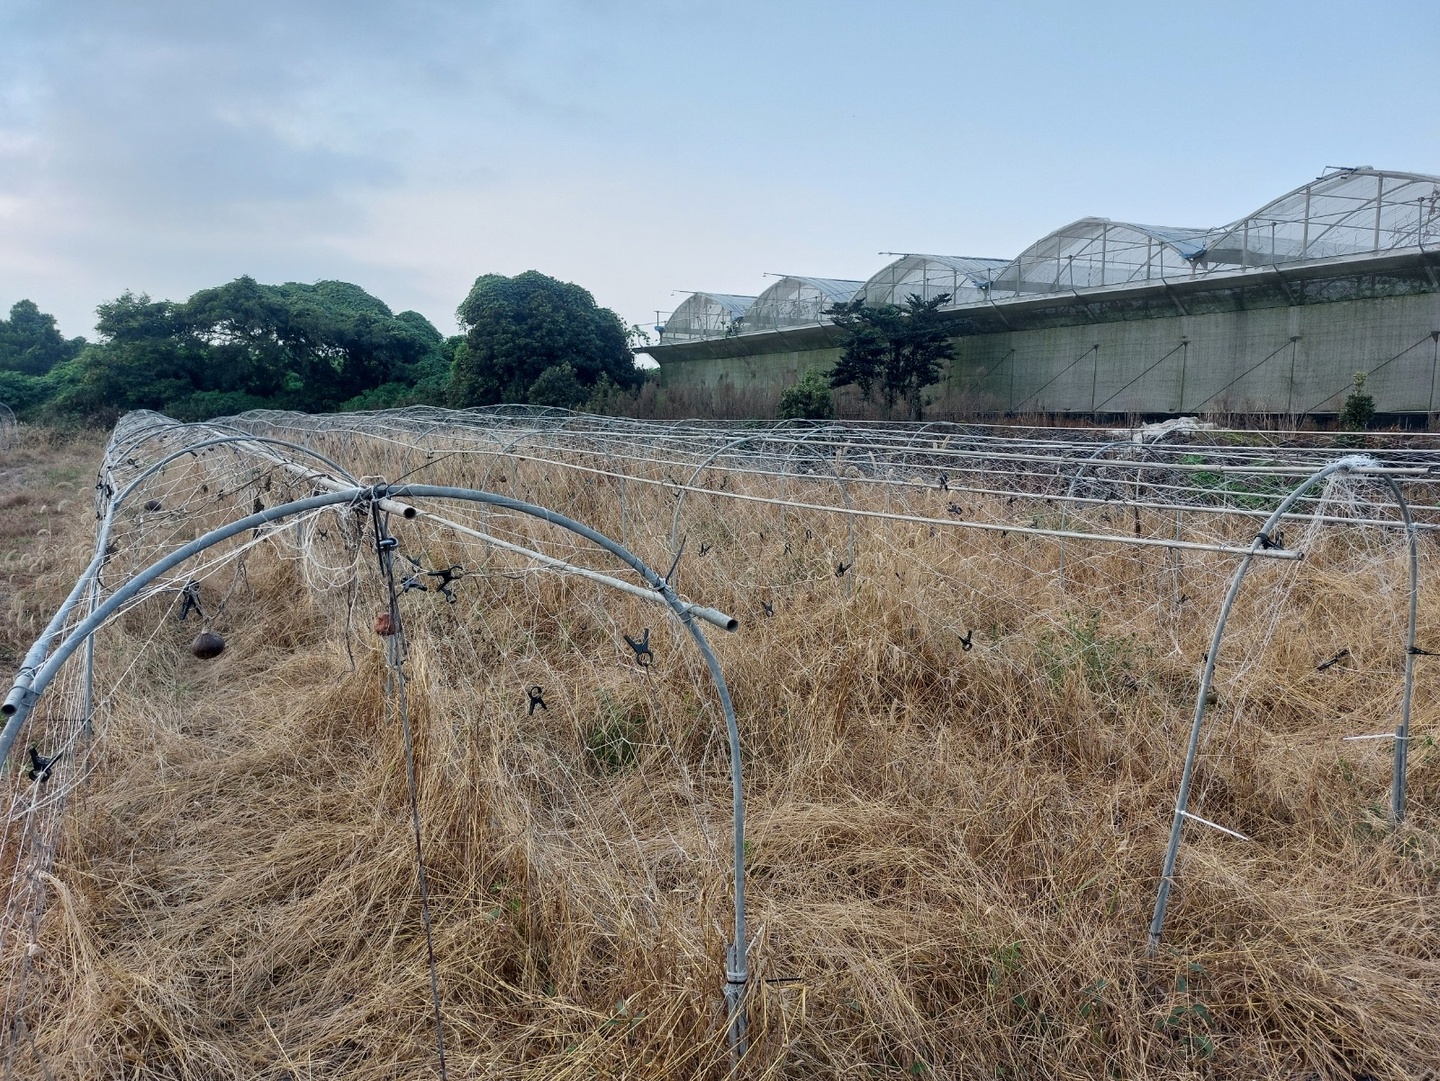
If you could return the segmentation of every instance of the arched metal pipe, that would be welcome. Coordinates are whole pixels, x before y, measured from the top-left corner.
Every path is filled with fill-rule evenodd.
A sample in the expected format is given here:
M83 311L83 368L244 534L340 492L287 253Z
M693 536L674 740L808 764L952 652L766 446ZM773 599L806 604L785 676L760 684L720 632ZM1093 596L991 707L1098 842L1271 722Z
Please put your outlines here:
M0 710L7 717L14 713L16 704L29 686L34 673L60 629L94 579L104 561L115 516L126 498L142 483L174 461L192 453L215 446L238 443L257 443L278 445L307 453L334 469L339 477L358 483L346 470L323 455L288 441L247 434L213 438L175 451L148 467L108 501L98 529L94 553L90 562L78 577L70 593L58 608L23 658L14 682ZM385 508L409 518L414 518L414 509L394 504ZM174 428L221 428L230 426L174 424ZM129 443L120 454L121 458L141 442L148 436ZM107 452L107 460L101 472L108 471L112 454ZM321 484L327 481L318 474L307 474ZM149 429L152 435L165 426L157 424ZM304 468L292 463L297 470L304 472Z
M1209 693L1227 621L1255 555L1289 508L1311 488L1332 475L1364 468L1375 464L1373 459L1360 455L1351 455L1328 464L1298 485L1273 511L1237 567L1219 611L1200 681L1184 765L1154 909L1149 929L1147 951L1152 954L1158 949L1175 873L1175 867L1185 820L1189 817L1188 802Z
M744 800L738 724L722 670L689 605L680 600L663 577L618 543L566 515L501 495L469 489L428 485L375 486L321 494L272 507L219 527L173 551L127 581L77 625L40 666L31 685L5 703L6 722L0 733L0 766L4 761L32 708L70 656L112 616L153 581L194 556L234 536L284 518L339 504L375 503L396 497L446 499L474 502L526 514L575 533L604 549L638 574L663 599L694 640L715 687L726 723L732 780L734 916L733 939L727 948L724 995L727 1003L728 1033L732 1053L737 1056L744 1050L746 1022L742 1006L748 981L745 899L744 838Z

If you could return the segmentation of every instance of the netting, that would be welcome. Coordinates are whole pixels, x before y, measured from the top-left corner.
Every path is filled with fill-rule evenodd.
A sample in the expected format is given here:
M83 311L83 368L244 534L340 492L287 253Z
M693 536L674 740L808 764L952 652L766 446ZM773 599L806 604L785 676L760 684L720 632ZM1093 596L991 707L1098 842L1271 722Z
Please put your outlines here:
M1407 510L1428 554L1439 517L1428 436L1368 437L1357 447L1317 433L1239 433L1176 425L1126 432L954 425L656 423L523 409L415 410L319 417L264 411L195 426L132 413L116 428L99 475L95 561L26 662L10 721L29 713L7 780L4 1030L12 1063L37 1070L97 1019L66 973L87 970L75 883L55 868L69 802L89 834L135 830L142 886L116 880L141 955L185 957L198 975L139 996L128 1017L190 1017L198 1001L265 1043L260 1016L299 1011L275 1044L324 1048L329 1070L381 1052L335 1050L374 1028L304 951L348 974L364 970L382 1000L433 1010L449 1060L473 1072L523 1046L534 1076L558 1076L569 1060L620 1070L628 1038L658 1077L794 1061L821 1069L833 1047L792 1048L803 986L843 1047L848 1015L884 1019L866 1038L917 1061L962 1062L941 1033L967 1005L966 965L1007 995L1075 996L1004 952L1030 935L1143 941L1181 761L1194 786L1175 812L1189 821L1174 938L1204 942L1215 901L1266 928L1259 888L1295 861L1288 829L1304 817L1315 847L1355 830L1289 786L1314 759L1348 763L1346 784L1384 803L1406 685L1396 662L1407 639ZM146 1036L154 1061L197 1076L238 1062L214 1027L197 1019ZM1035 923L1066 896L1090 896L1108 866L1123 866L1101 923ZM265 899L242 929L203 922L246 882ZM743 633L714 644L723 681L688 639L697 620L725 627L734 616ZM918 936L937 982L919 991L893 963ZM200 840L235 836L220 882L193 865ZM1212 664L1210 634L1240 564L1252 567ZM345 816L345 792L309 780L334 770L377 809L370 820ZM426 1024L411 1019L391 1060L425 1062ZM556 518L563 514L640 557L654 579ZM390 945L362 949L349 913L373 911ZM196 660L204 634L221 639L225 691ZM974 950L933 923L961 916L993 938ZM730 728L746 755L750 837L741 836L739 776ZM883 862L855 834L861 821L899 848ZM416 921L415 869L423 876L427 964ZM758 884L747 934L740 895L746 874ZM199 747L219 744L229 757L198 769ZM304 974L308 1012L279 972ZM1131 1065L1151 1054L1142 1038L1123 1051ZM95 636L77 626L107 604ZM1321 881L1308 920L1329 904ZM739 726L721 706L728 683Z

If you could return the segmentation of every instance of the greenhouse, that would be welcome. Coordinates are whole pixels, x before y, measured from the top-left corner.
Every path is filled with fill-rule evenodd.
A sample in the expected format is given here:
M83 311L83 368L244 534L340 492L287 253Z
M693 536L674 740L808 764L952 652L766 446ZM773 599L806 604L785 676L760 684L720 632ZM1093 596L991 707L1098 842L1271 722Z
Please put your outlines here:
M778 394L811 368L830 370L840 358L847 336L824 313L857 295L873 306L951 294L938 313L953 352L936 400L975 413L1146 414L1165 416L1214 411L1232 415L1334 416L1355 387L1357 372L1380 414L1423 416L1440 423L1440 176L1363 167L1332 169L1233 222L1208 228L1149 226L1091 215L1060 227L1009 260L901 254L864 282L782 277L715 334L683 305L652 352L665 387L724 388L719 401L755 401L758 394Z
M1196 228L1173 228L1114 222L1104 218L1086 217L1065 226L1031 245L994 277L990 295L997 300L1000 296L1066 292L1191 275L1204 252L1208 230Z
M858 294L870 305L902 305L912 295L927 301L941 294L949 294L951 306L984 301L991 278L998 270L1007 265L1007 260L982 258L906 254L887 265L864 283Z
M806 325L821 322L827 309L849 301L865 283L858 281L792 276L785 276L763 291L744 315L744 328L747 333Z
M738 331L743 316L756 297L704 292L697 292L692 294L677 307L660 330L661 343L705 340L730 336Z
M1367 168L1339 170L1298 188L1212 236L1202 259L1213 272L1415 248L1426 248L1440 243L1440 177Z

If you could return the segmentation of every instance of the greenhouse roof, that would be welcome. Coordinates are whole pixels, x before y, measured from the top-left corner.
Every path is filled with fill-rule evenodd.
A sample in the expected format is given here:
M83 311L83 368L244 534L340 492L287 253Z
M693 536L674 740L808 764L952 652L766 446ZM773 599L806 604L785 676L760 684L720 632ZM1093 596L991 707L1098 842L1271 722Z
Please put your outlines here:
M744 329L749 332L803 325L822 321L826 310L851 299L864 283L859 281L796 276L786 276L780 278L757 297L743 317Z
M674 311L660 330L661 341L702 340L735 334L737 323L756 298L748 296L702 292L696 292L687 297Z
M867 304L903 304L908 297L914 295L926 300L943 293L950 294L952 305L983 300L991 278L1008 261L1001 259L914 254L905 254L884 267L864 283L857 295L863 295Z
M991 296L1047 293L1110 286L1192 273L1196 260L1203 256L1208 230L1197 228L1161 227L1111 221L1105 218L1087 217L1066 225L1031 245L992 279Z
M1336 169L1291 191L1232 224L1207 229L1142 225L1096 217L1083 217L1039 239L1012 260L913 254L901 255L864 282L797 276L781 277L739 314L725 303L747 298L698 293L729 313L719 334L746 333L825 322L825 310L861 294L869 304L900 304L911 294L927 299L949 292L949 307L1034 296L1228 274L1300 261L1329 260L1440 247L1440 177L1366 167ZM709 330L698 336L717 336Z
M1203 258L1213 270L1275 265L1287 262L1385 252L1440 243L1440 177L1360 167L1337 170L1276 199L1232 225L1215 233Z

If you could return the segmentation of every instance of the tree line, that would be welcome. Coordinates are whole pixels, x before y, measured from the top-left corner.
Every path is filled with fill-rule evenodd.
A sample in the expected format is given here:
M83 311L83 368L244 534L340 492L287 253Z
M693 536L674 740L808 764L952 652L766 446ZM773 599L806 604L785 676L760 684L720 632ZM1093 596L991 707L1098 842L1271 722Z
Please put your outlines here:
M338 281L267 285L245 276L176 302L128 292L97 307L97 341L63 338L53 317L28 300L18 301L0 323L0 401L31 420L78 419L109 424L124 411L147 407L183 420L198 420L261 408L324 412L429 404L459 407L515 402L612 412L645 381L631 350L635 331L580 286L529 271L512 277L490 274L478 278L456 312L462 333L446 337L418 311L395 311L357 285ZM834 415L833 389L854 385L867 401L880 397L892 412L899 404L913 420L922 416L925 389L938 381L952 353L941 311L948 295L923 300L913 295L902 305L841 304L826 312L842 332L840 358L832 370L807 372L780 396L780 416L818 419Z
M461 407L516 402L577 408L596 397L637 388L644 375L635 365L628 330L614 312L599 306L584 288L531 271L511 277L489 274L478 278L456 313L462 333L446 337L418 311L396 312L357 285L338 281L265 285L248 276L198 292L181 303L128 292L97 307L97 340L63 338L53 318L28 299L16 302L0 325L0 402L33 419L75 418L105 422L130 409L153 408L180 419L195 420L263 407L318 412L428 404Z

